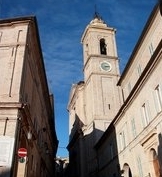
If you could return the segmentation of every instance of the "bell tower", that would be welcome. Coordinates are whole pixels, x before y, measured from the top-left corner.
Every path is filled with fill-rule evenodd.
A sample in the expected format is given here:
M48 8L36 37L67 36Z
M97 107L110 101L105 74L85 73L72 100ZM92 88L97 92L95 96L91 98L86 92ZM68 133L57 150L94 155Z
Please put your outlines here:
M81 41L83 45L83 54L84 66L83 70L84 74L85 90L85 108L87 124L88 127L92 127L92 123L94 128L104 132L114 117L120 105L120 89L116 86L120 74L119 71L119 66L117 52L115 36L116 30L108 26L102 19L99 14L95 12L94 18L88 25L83 33Z
M107 128L115 116L121 104L120 88L116 85L120 76L115 36L116 30L108 26L102 19L99 14L95 12L94 18L92 20L86 27L82 36L81 41L83 45L83 67L84 81L73 84L71 91L68 105L70 130L70 138L68 148L73 169L73 176L89 177L96 173L97 162L96 157L96 152L94 148L95 145Z

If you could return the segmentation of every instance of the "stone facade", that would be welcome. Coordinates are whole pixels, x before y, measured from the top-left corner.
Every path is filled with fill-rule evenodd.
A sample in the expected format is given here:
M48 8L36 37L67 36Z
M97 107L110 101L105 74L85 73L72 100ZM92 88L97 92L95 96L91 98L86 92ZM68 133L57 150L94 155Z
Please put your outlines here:
M115 86L119 79L119 68L116 45L115 34L116 30L106 25L97 13L94 18L86 28L82 36L81 40L83 45L84 65L84 81L73 85L71 90L68 108L70 116L69 120L70 126L70 141L68 146L70 158L70 163L69 168L72 168L70 172L72 171L71 176L86 177L95 175L97 168L97 164L96 153L94 147L97 142L110 124L122 103L121 99L120 88Z
M0 72L1 76L0 83L0 149L1 147L0 156L0 174L5 177L12 176L28 176L33 177L38 176L42 177L51 176L55 173L54 168L54 156L56 155L57 145L58 144L54 126L53 103L53 96L49 94L47 82L40 45L36 17L23 17L25 18L20 18L1 20L0 23ZM24 148L27 150L27 154L24 158L20 158L18 154L18 148Z
M122 90L124 103L118 112L113 121L98 143L96 144L95 148L98 153L99 162L105 160L105 152L109 150L109 154L106 159L105 166L104 166L99 163L98 170L98 176L106 176L106 174L129 177L134 176L149 176L156 177L161 175L161 138L161 97L161 79L160 75L161 71L161 38L162 34L161 30L162 24L162 18L160 15L158 6L156 6L150 16L135 48L125 69L122 74L118 83ZM112 170L112 166L116 168L116 170ZM112 141L111 136L115 136Z
M162 150L161 152L162 144L161 134L162 132L162 81L161 77L162 63L162 56L161 52L162 48L162 18L158 5L156 5L152 12L125 68L121 76L119 74L119 69L117 53L115 43L115 29L106 26L97 14L87 27L82 37L84 62L84 82L73 85L68 105L70 130L70 139L68 147L69 153L69 161L70 177L76 176L79 177L103 177L112 176L117 177L121 176L128 177L136 176L144 177L148 176L155 177L162 175ZM103 54L102 49L103 46Z
M156 177L162 175L162 168L161 170L162 163L161 159L162 155L161 151L162 145L161 146L162 141L161 137L162 129L162 118L161 114L162 106L162 78L161 80L162 62L162 17L160 14L158 5L156 6L150 16L147 23L133 52L127 65L118 83L121 87L123 91L124 98L124 102L123 107L117 115L114 124L116 128L116 134L118 146L118 153L120 166L122 171L122 175L127 176L147 176ZM130 85L130 90L128 89Z

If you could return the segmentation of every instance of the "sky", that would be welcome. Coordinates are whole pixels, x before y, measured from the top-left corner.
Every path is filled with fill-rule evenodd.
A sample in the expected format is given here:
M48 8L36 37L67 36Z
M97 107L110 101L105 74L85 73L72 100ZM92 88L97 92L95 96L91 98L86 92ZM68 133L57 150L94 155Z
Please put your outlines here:
M59 148L58 146L57 156L64 157L68 156L68 152L66 148L69 140L69 128L68 117L69 119L67 108L70 91L72 84L77 83L83 79L83 54L82 50L81 37L85 28L93 18L95 11L95 5L97 11L105 22L111 27L115 28L117 31L116 36L116 40L121 73L125 66L134 47L153 8L157 2L157 0L0 0L0 19L36 15L41 45L50 92L54 94L55 124L56 131L59 142Z

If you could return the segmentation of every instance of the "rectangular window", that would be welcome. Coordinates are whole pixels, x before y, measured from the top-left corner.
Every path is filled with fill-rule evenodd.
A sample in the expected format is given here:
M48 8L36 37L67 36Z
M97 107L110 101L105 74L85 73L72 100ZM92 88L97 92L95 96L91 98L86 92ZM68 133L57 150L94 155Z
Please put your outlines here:
M143 172L142 167L141 158L139 157L137 157L137 163L139 175L139 177L143 177Z
M151 56L153 55L154 51L152 43L149 45L149 49Z
M117 142L118 148L118 150L121 151L122 149L120 136L120 132L117 137L118 141L117 139L118 144Z
M138 73L139 77L140 76L142 72L141 65L139 64L137 69Z
M133 138L135 138L137 134L136 131L136 127L134 117L131 121L131 125Z
M155 89L155 95L156 99L155 97L156 105L155 104L156 107L158 112L160 112L162 109L162 98L160 86L158 85Z
M149 121L148 108L147 109L145 102L142 106L142 116L143 120L142 118L143 122L144 127L148 125Z
M132 83L128 83L128 92L130 93L132 89L131 84Z
M121 150L122 150L126 147L125 134L123 130L121 133L120 131L120 138Z
M125 101L124 92L123 88L122 91L121 89L122 93L123 103Z

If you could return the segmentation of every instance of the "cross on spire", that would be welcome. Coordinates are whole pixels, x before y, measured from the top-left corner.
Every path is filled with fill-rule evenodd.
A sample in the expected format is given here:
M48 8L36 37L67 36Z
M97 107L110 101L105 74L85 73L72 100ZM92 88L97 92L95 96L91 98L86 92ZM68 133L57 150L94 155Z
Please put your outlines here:
M97 13L97 8L95 3L95 9L94 18L101 19L102 21L102 19L98 12Z

